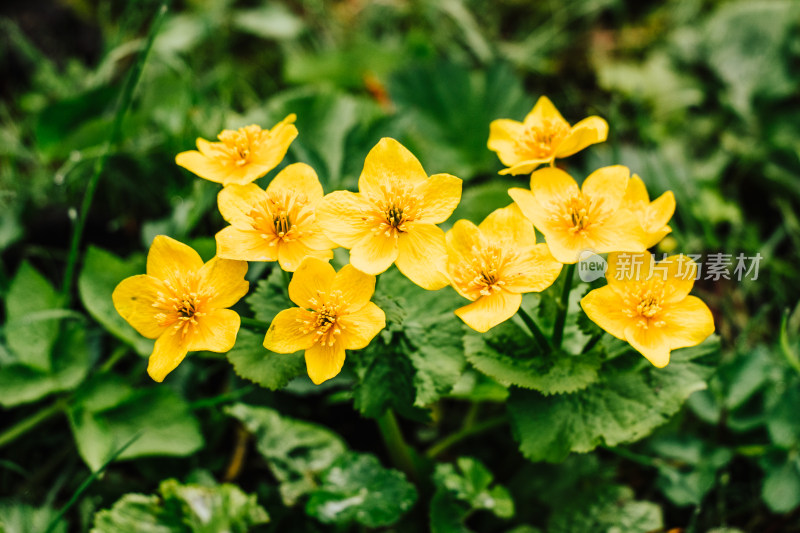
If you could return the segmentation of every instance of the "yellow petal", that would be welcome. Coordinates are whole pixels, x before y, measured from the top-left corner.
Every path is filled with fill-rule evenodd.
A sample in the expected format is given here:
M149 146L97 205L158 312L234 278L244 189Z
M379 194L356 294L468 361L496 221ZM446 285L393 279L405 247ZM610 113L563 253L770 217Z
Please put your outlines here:
M518 188L512 188L507 191L514 202L520 209L524 216L535 226L539 227L546 222L548 216L536 200L531 191L526 189Z
M670 357L670 339L663 328L652 326L646 328L634 322L628 324L625 331L625 338L629 343L655 366L659 368L663 368L669 363Z
M202 316L198 316L196 326L190 333L189 351L197 351L204 350L221 353L225 353L231 350L235 343L240 324L240 317L236 312L229 309L215 309Z
M350 252L350 261L353 266L362 271L369 274L376 275L381 273L388 269L395 261L398 257L398 239L393 236L388 236L382 233L378 234L369 234L356 243L352 248Z
M227 308L232 306L248 293L249 282L244 279L248 269L248 265L246 261L223 259L215 256L200 269L199 274L201 282L201 287L209 287L213 292L208 301L209 305L216 308Z
M606 121L600 117L596 116L591 116L575 124L569 134L557 147L555 153L555 157L560 158L568 157L592 144L603 142L607 139L608 131L608 125Z
M532 247L536 242L536 234L532 223L525 217L517 204L512 204L506 207L498 209L487 216L479 226L481 232L489 242L498 243L511 243L515 246L527 246Z
M308 374L313 383L318 385L338 375L344 363L345 357L345 350L341 342L337 342L332 346L317 344L305 351L305 358Z
M358 183L359 191L369 196L380 197L384 194L381 188L394 179L401 183L407 183L413 186L423 185L428 178L422 166L415 156L399 142L391 138L382 138L376 146L372 148L366 157L363 170Z
M218 195L217 199L220 212L225 220L236 227L243 230L248 230L252 229L252 219L249 213L260 204L266 201L267 196L264 190L254 184L251 183L246 185L230 185L223 188Z
M279 312L273 320L266 334L263 345L266 349L278 353L292 353L309 348L316 342L318 337L313 329L306 330L306 321L314 319L313 315L309 312L299 308L291 308Z
M518 140L524 135L526 128L522 123L508 119L499 119L491 122L490 127L490 133L487 146L490 150L496 152L501 162L505 165L510 167L519 162L520 158L517 152L517 148Z
M311 257L307 257L301 263L294 274L288 288L290 298L294 303L303 308L316 308L315 302L319 302L319 294L329 292L336 274L334 268L326 262L317 258Z
M375 291L376 277L365 273L359 270L352 265L348 264L343 267L336 275L331 286L331 291L340 291L342 295L341 300L347 303L347 308L348 312L355 312L366 306ZM353 348L348 345L347 348Z
M562 231L558 232L553 232L545 227L540 229L545 236L546 244L552 256L559 262L565 264L573 264L579 261L581 252L587 250L596 251L600 251L597 244L586 231L574 233Z
M447 255L444 232L436 225L413 222L405 225L409 228L407 232L401 234L397 240L398 244L398 253L395 263L399 270L414 283L428 290L437 290L449 284L445 273L446 269Z
M313 257L325 261L329 260L333 258L333 254L330 249L322 250L314 250L305 245L304 241L293 240L289 241L279 242L277 246L278 250L278 260L282 269L288 272L294 272L306 257Z
M267 194L274 193L288 193L295 197L304 197L313 202L323 197L323 188L314 169L305 163L294 163L281 170L268 186L266 190Z
M225 183L230 179L232 171L232 167L228 165L224 165L220 160L208 157L197 151L186 151L178 154L175 159L176 164L186 169L200 177L213 182L220 183ZM202 139L197 139L199 144Z
M569 123L563 117L550 100L545 96L541 96L537 101L533 109L525 118L524 123L526 126L542 124L549 121L563 126L569 129Z
M672 231L670 226L665 226L660 229L655 231L649 232L645 232L644 241L645 248L650 248L654 246L659 243L662 239Z
M648 279L650 273L655 271L653 257L648 251L632 253L628 252L613 253L609 253L607 259L607 265L606 278L608 285L619 295L623 297L634 289L629 288L632 284L638 286L639 283Z
M694 346L700 344L715 331L713 316L706 304L698 298L693 296L687 296L681 301L666 307L659 313L658 318L666 323L663 327L665 334L669 337L671 349Z
M455 314L465 322L471 328L482 333L510 318L517 312L520 306L522 296L518 293L513 293L501 290L490 295L481 297L468 305L456 310Z
M167 281L175 287L180 286L180 280L186 278L188 274L199 270L203 265L203 261L197 252L189 246L169 237L162 235L157 235L150 248L147 259L147 274L161 280Z
M295 114L290 114L269 131L269 135L265 137L256 149L252 156L252 165L259 167L261 174L252 179L262 176L275 167L283 160L291 142L295 139L298 134L298 130L293 123L296 119Z
M450 230L446 233L445 238L448 256L452 261L456 262L464 259L469 261L473 254L472 249L481 245L481 233L478 227L470 221L465 219L461 219L456 222Z
M627 306L621 297L609 286L605 286L591 291L582 298L580 305L589 318L600 327L615 337L625 341L625 333L627 326L635 321L626 315L623 311Z
M339 320L340 325L344 326L340 339L343 346L347 349L360 349L365 348L380 331L385 328L385 314L377 305L372 302L368 302L362 308L355 312L341 317Z
M674 213L676 205L674 195L671 191L667 191L655 200L649 205L647 218L648 226L646 229L649 231L657 231L667 224L672 217Z
M587 247L598 253L613 252L642 252L646 249L645 244L647 236L635 214L629 210L619 209L609 218L598 224L590 225L583 233L588 237Z
M459 203L462 191L462 180L449 174L434 174L416 191L423 197L424 207L422 214L416 221L425 223L438 224L448 219Z
M158 299L160 293L164 293L167 289L161 281L149 275L136 275L125 279L117 285L112 294L112 299L117 312L138 332L145 337L153 339L158 337L165 331L165 327L160 326L155 316L154 302Z
M527 159L519 162L506 169L500 171L499 175L523 175L532 173L535 169L543 164L549 163L554 158L552 157L541 159Z
M502 276L506 283L503 287L508 291L521 293L534 292L540 292L551 286L561 272L562 266L551 254L546 244L539 244L532 246L517 247L519 255L516 260L504 267Z
M629 180L625 194L623 198L623 207L636 211L643 209L650 204L648 193L645 184L637 174L633 174Z
M614 214L620 206L628 185L630 172L627 167L620 165L602 167L591 173L583 183L581 190L584 195L592 200L593 204L590 214L590 220L604 219Z
M154 345L154 349L149 359L147 371L153 380L161 383L167 375L178 366L185 357L188 352L188 348L189 340L182 335L182 329L179 324L175 324L165 331L156 341Z
M253 230L241 230L231 225L216 233L215 238L217 246L217 255L222 258L239 260L244 261L274 261L278 259L277 254L277 247L268 245L270 241L265 240L260 232Z
M367 201L359 194L346 191L336 191L325 196L315 208L315 218L317 223L328 238L338 245L349 249L371 232L372 226L369 222L368 215L373 208L372 204Z
M531 191L542 212L542 217L549 217L553 214L562 214L569 200L578 196L580 192L574 179L564 171L557 168L543 168L531 174ZM548 224L540 223L536 219L532 219L536 227L540 229ZM530 214L526 214L530 219Z
M665 280L664 293L664 303L669 304L674 304L683 300L687 297L693 287L697 272L697 264L688 257L682 254L670 256L655 264L660 265L660 269L654 268L654 277L658 277Z

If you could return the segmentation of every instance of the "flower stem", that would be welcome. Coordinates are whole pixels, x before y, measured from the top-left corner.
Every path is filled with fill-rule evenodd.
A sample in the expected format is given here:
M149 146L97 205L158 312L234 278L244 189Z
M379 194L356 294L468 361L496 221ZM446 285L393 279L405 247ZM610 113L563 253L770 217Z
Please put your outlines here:
M581 351L581 354L585 354L589 352L601 339L604 333L601 331L592 336Z
M63 400L58 400L51 405L31 415L5 431L0 436L0 447L7 445L36 427L64 410L65 404Z
M474 435L490 430L507 423L508 419L506 415L502 415L464 428L448 436L431 446L426 452L427 457L433 459L445 452L449 448Z
M259 320L252 318L240 316L241 323L243 326L259 330L264 331L268 329L269 325Z
M133 93L141 74L145 62L167 9L167 5L164 1L155 16L146 41L126 79L120 95L111 128L105 144L100 155L95 161L93 172L89 180L78 215L73 228L67 262L65 269L60 296L63 303L67 305L70 301L73 281L82 235L94 195L111 149L118 141L121 133L123 120L133 98Z
M381 434L392 462L396 467L408 475L412 481L419 482L421 479L409 446L405 441L396 418L392 410L388 408L376 421Z
M546 354L551 352L552 348L548 339L544 334L531 316L520 306L518 313L532 334L542 352Z
M561 347L568 309L569 300L575 269L575 264L570 264L566 265L565 278L558 311L554 327L552 340L553 348L558 349Z

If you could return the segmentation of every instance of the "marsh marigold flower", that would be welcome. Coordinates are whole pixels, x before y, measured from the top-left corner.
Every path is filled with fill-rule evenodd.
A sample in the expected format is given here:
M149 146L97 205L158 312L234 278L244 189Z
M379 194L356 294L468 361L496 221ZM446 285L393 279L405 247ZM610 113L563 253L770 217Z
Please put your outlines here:
M249 285L244 278L247 271L247 262L214 258L204 264L197 252L190 247L166 236L156 236L147 256L147 274L132 276L119 283L112 294L114 305L121 316L143 336L156 340L147 371L154 380L160 382L181 362L189 351L205 350L224 353L233 348L240 325L240 316L229 308L247 293Z
M376 277L360 271L351 265L346 265L337 274L330 264L310 256L304 260L293 276L288 288L290 299L299 306L279 312L268 329L264 342L265 348L278 353L292 353L305 349L305 359L309 376L316 385L337 376L345 361L345 349L364 349L385 326L385 313L370 300L374 292Z
M543 168L531 174L531 190L512 188L509 193L524 214L544 236L551 253L560 262L569 264L577 262L582 251L589 250L599 253L616 251L625 252L644 252L644 233L639 222L631 211L620 208L629 180L629 169L623 166L611 166L598 169L585 179L581 189L566 172L556 168Z
M631 178L621 205L623 209L627 209L631 211L639 222L644 234L644 246L649 248L655 245L671 232L671 228L667 225L673 214L676 206L673 191L667 191L651 203L644 182L635 173Z
M535 230L515 204L493 212L478 226L466 220L458 220L446 236L448 258L447 270L452 285L457 292L473 302L454 312L469 326L480 332L484 332L513 316L519 309L523 293L542 291L551 285L560 273L562 265L553 258L545 244L536 244Z
M684 256L670 256L660 262L655 262L648 251L641 254L609 254L606 277L609 285L591 291L581 301L581 306L591 320L615 337L628 342L655 366L661 368L669 363L671 350L699 344L715 331L713 318L708 306L698 298L690 295L698 266Z
M237 184L241 185L248 184L266 174L280 163L298 132L293 123L297 117L292 113L269 130L263 130L257 125L251 125L235 130L223 130L218 136L219 142L210 142L198 137L196 141L198 150L186 151L176 155L176 163L202 178L224 185Z
M304 257L311 256L326 260L333 257L331 249L337 246L322 233L320 226L315 222L314 209L323 196L323 189L313 169L304 163L297 163L288 166L277 175L265 190L254 184L227 186L218 194L218 206L223 216L231 225L216 233L217 253L220 258L253 261L278 261L282 269L291 272L295 271Z
M440 289L448 284L444 271L446 256L444 233L436 224L444 222L452 213L460 200L462 183L460 179L448 174L436 174L429 177L413 154L394 139L384 137L368 154L358 183L359 193L336 191L324 197L317 208L316 217L326 235L339 246L350 249L350 263L361 271L375 275L383 272L395 263L399 270L413 282L428 290Z
M494 120L490 126L490 136L487 144L489 149L496 152L501 162L508 167L499 174L528 174L543 164L552 164L556 158L565 158L591 145L605 141L608 133L608 123L598 116L591 116L572 126L566 121L547 97L542 96L522 123L508 119Z

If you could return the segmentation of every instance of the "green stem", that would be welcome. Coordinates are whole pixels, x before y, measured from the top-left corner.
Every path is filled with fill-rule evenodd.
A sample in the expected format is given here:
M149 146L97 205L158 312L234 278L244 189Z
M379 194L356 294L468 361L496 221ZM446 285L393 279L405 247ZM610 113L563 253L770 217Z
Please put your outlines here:
M72 232L70 247L61 290L61 298L65 305L69 303L82 235L94 195L111 149L118 141L121 133L123 120L133 98L133 93L141 74L146 59L167 9L166 1L160 7L151 26L145 46L140 52L133 66L126 79L120 95L109 135L100 156L95 161L94 168L85 192L79 213Z
M789 342L787 330L789 313L788 309L783 312L781 321L779 337L779 344L786 360L799 374L800 372L800 358L792 348Z
M518 313L532 334L542 352L546 354L551 352L552 348L548 339L544 334L531 316L520 306Z
M283 280L284 278L284 284L288 295L288 288L292 278L292 274L286 270L282 270Z
M475 435L495 428L507 423L508 419L506 415L502 415L470 426L448 436L431 446L426 453L427 457L433 459L440 455L448 449L462 441Z
M64 411L65 405L64 400L57 400L56 402L26 418L0 434L0 448L14 441L47 420Z
M566 266L565 277L558 312L554 326L552 342L554 348L558 350L561 346L568 309L569 298L572 286L575 268L575 264L570 264Z
M421 479L409 446L405 441L396 418L392 410L388 408L376 421L390 457L394 465L409 476L414 482L419 482Z
M262 331L269 329L269 324L259 320L247 317L240 317L242 325L248 327L256 329Z
M589 352L602 338L604 332L599 332L592 336L586 344L580 354L585 354Z
M100 373L105 373L111 370L116 363L121 359L128 354L129 349L127 345L122 345L115 349L99 370Z

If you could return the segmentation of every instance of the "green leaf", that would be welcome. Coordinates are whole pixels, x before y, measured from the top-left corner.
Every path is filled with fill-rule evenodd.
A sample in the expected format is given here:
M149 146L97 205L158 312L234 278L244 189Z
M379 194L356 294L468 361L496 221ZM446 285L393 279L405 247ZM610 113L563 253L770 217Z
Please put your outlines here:
M238 419L255 437L257 449L266 460L272 473L279 482L282 499L286 505L292 505L302 496L312 491L316 486L314 478L327 469L345 452L346 447L340 437L330 430L318 425L282 416L275 410L270 408L249 406L244 404L237 404L225 408L226 414Z
M139 433L139 438L119 455L118 460L154 455L175 456L188 456L204 446L198 422L183 399L170 389L160 386L143 389L135 389L126 384L122 378L106 374L95 378L79 390L69 410L70 423L81 457L94 472L122 445Z
M484 334L471 332L466 335L464 341L464 349L467 360L477 369L505 386L514 385L525 388L537 390L545 395L575 392L584 389L599 379L598 371L602 363L601 355L596 351L581 355L573 355L560 351L545 355L538 353L532 338L515 320L508 320Z
M256 289L251 295L246 298L247 303L258 320L264 322L267 327L280 311L297 306L288 298L288 291L284 281L282 270L279 267L275 266L267 277L258 281Z
M552 533L648 533L661 529L664 525L660 507L654 503L634 500L634 494L630 488L622 486L605 486L592 493L572 498L569 503L555 510L549 520L547 532Z
M433 477L436 488L430 510L431 529L433 533L469 532L464 523L468 515L477 510L487 510L501 518L511 518L514 514L514 503L507 489L499 485L492 486L493 474L478 460L468 457L459 457L456 463L457 467L451 464L437 464Z
M7 500L0 503L0 533L28 533L45 531L49 524L57 516L57 511L46 507L36 508L32 506ZM52 533L67 533L67 523L63 519L58 521L57 525L52 529Z
M233 484L214 485L182 484L173 479L162 481L159 487L160 497L155 495L126 494L109 509L100 511L95 514L92 533L115 533L134 530L138 533L216 533L224 531L230 533L246 533L253 526L266 523L270 520L266 511L257 503L256 496L246 494Z
M41 371L20 363L0 364L0 405L8 407L37 400L55 392L71 390L78 386L86 377L90 363L90 358L84 325L77 323L66 323L63 328L52 351L53 366L50 372Z
M512 203L508 190L513 187L529 187L528 181L512 180L494 177L489 181L482 183L471 184L463 190L461 200L449 220L454 221L466 219L478 224L483 221L485 217L497 209L505 207Z
M78 288L81 301L91 316L113 335L132 346L137 353L145 357L152 353L154 341L143 337L119 315L114 306L111 295L118 284L127 277L143 273L145 269L144 258L140 256L135 256L127 260L123 260L117 256L99 248L90 245L84 257L84 264L78 279Z
M345 524L356 522L371 528L388 526L397 522L403 514L409 510L417 499L416 488L407 480L405 475L397 470L384 468L373 455L350 452L343 455L327 470L322 474L320 485L311 495L306 506L306 512L324 523Z
M472 73L465 67L449 62L439 62L421 67L417 66L396 72L389 82L390 95L407 127L407 132L401 140L420 160L428 173L449 172L467 181L480 173L494 173L501 166L495 154L486 148L490 124L494 119L505 118L521 120L532 107L519 79L507 65L495 65L484 71Z
M235 28L250 34L267 39L291 39L297 37L304 28L303 21L282 4L276 3L271 3L260 7L251 9L241 9L234 12L233 17L233 23Z
M58 335L59 323L55 321L34 321L28 324L25 323L26 318L38 312L53 310L59 308L59 296L49 281L45 278L28 263L24 261L11 283L5 303L7 321L18 323L15 327L6 329L5 333L8 346L17 357L19 362L33 369L48 372L52 370L51 351Z
M264 335L241 329L238 334L234 348L226 354L233 367L236 374L271 390L276 390L282 388L292 379L303 374L306 368L303 353L299 352L292 354L277 354L266 349L263 345Z
M513 429L523 455L532 460L562 461L570 452L587 452L602 444L611 446L640 439L668 421L680 408L689 395L706 387L705 381L711 369L691 360L717 348L718 340L715 336L698 347L673 352L670 364L661 370L653 367L637 354L629 353L609 361L601 368L599 380L585 389L571 394L546 396L538 392L521 389L512 390L508 404Z
M794 386L790 385L778 399L768 416L767 423L767 427L771 439L774 444L788 450L800 446L800 419L797 415L800 404L800 387L796 382Z
M769 508L776 513L785 513L800 505L800 459L795 452L785 453L778 452L764 456L760 462L766 474L762 489L762 497Z

